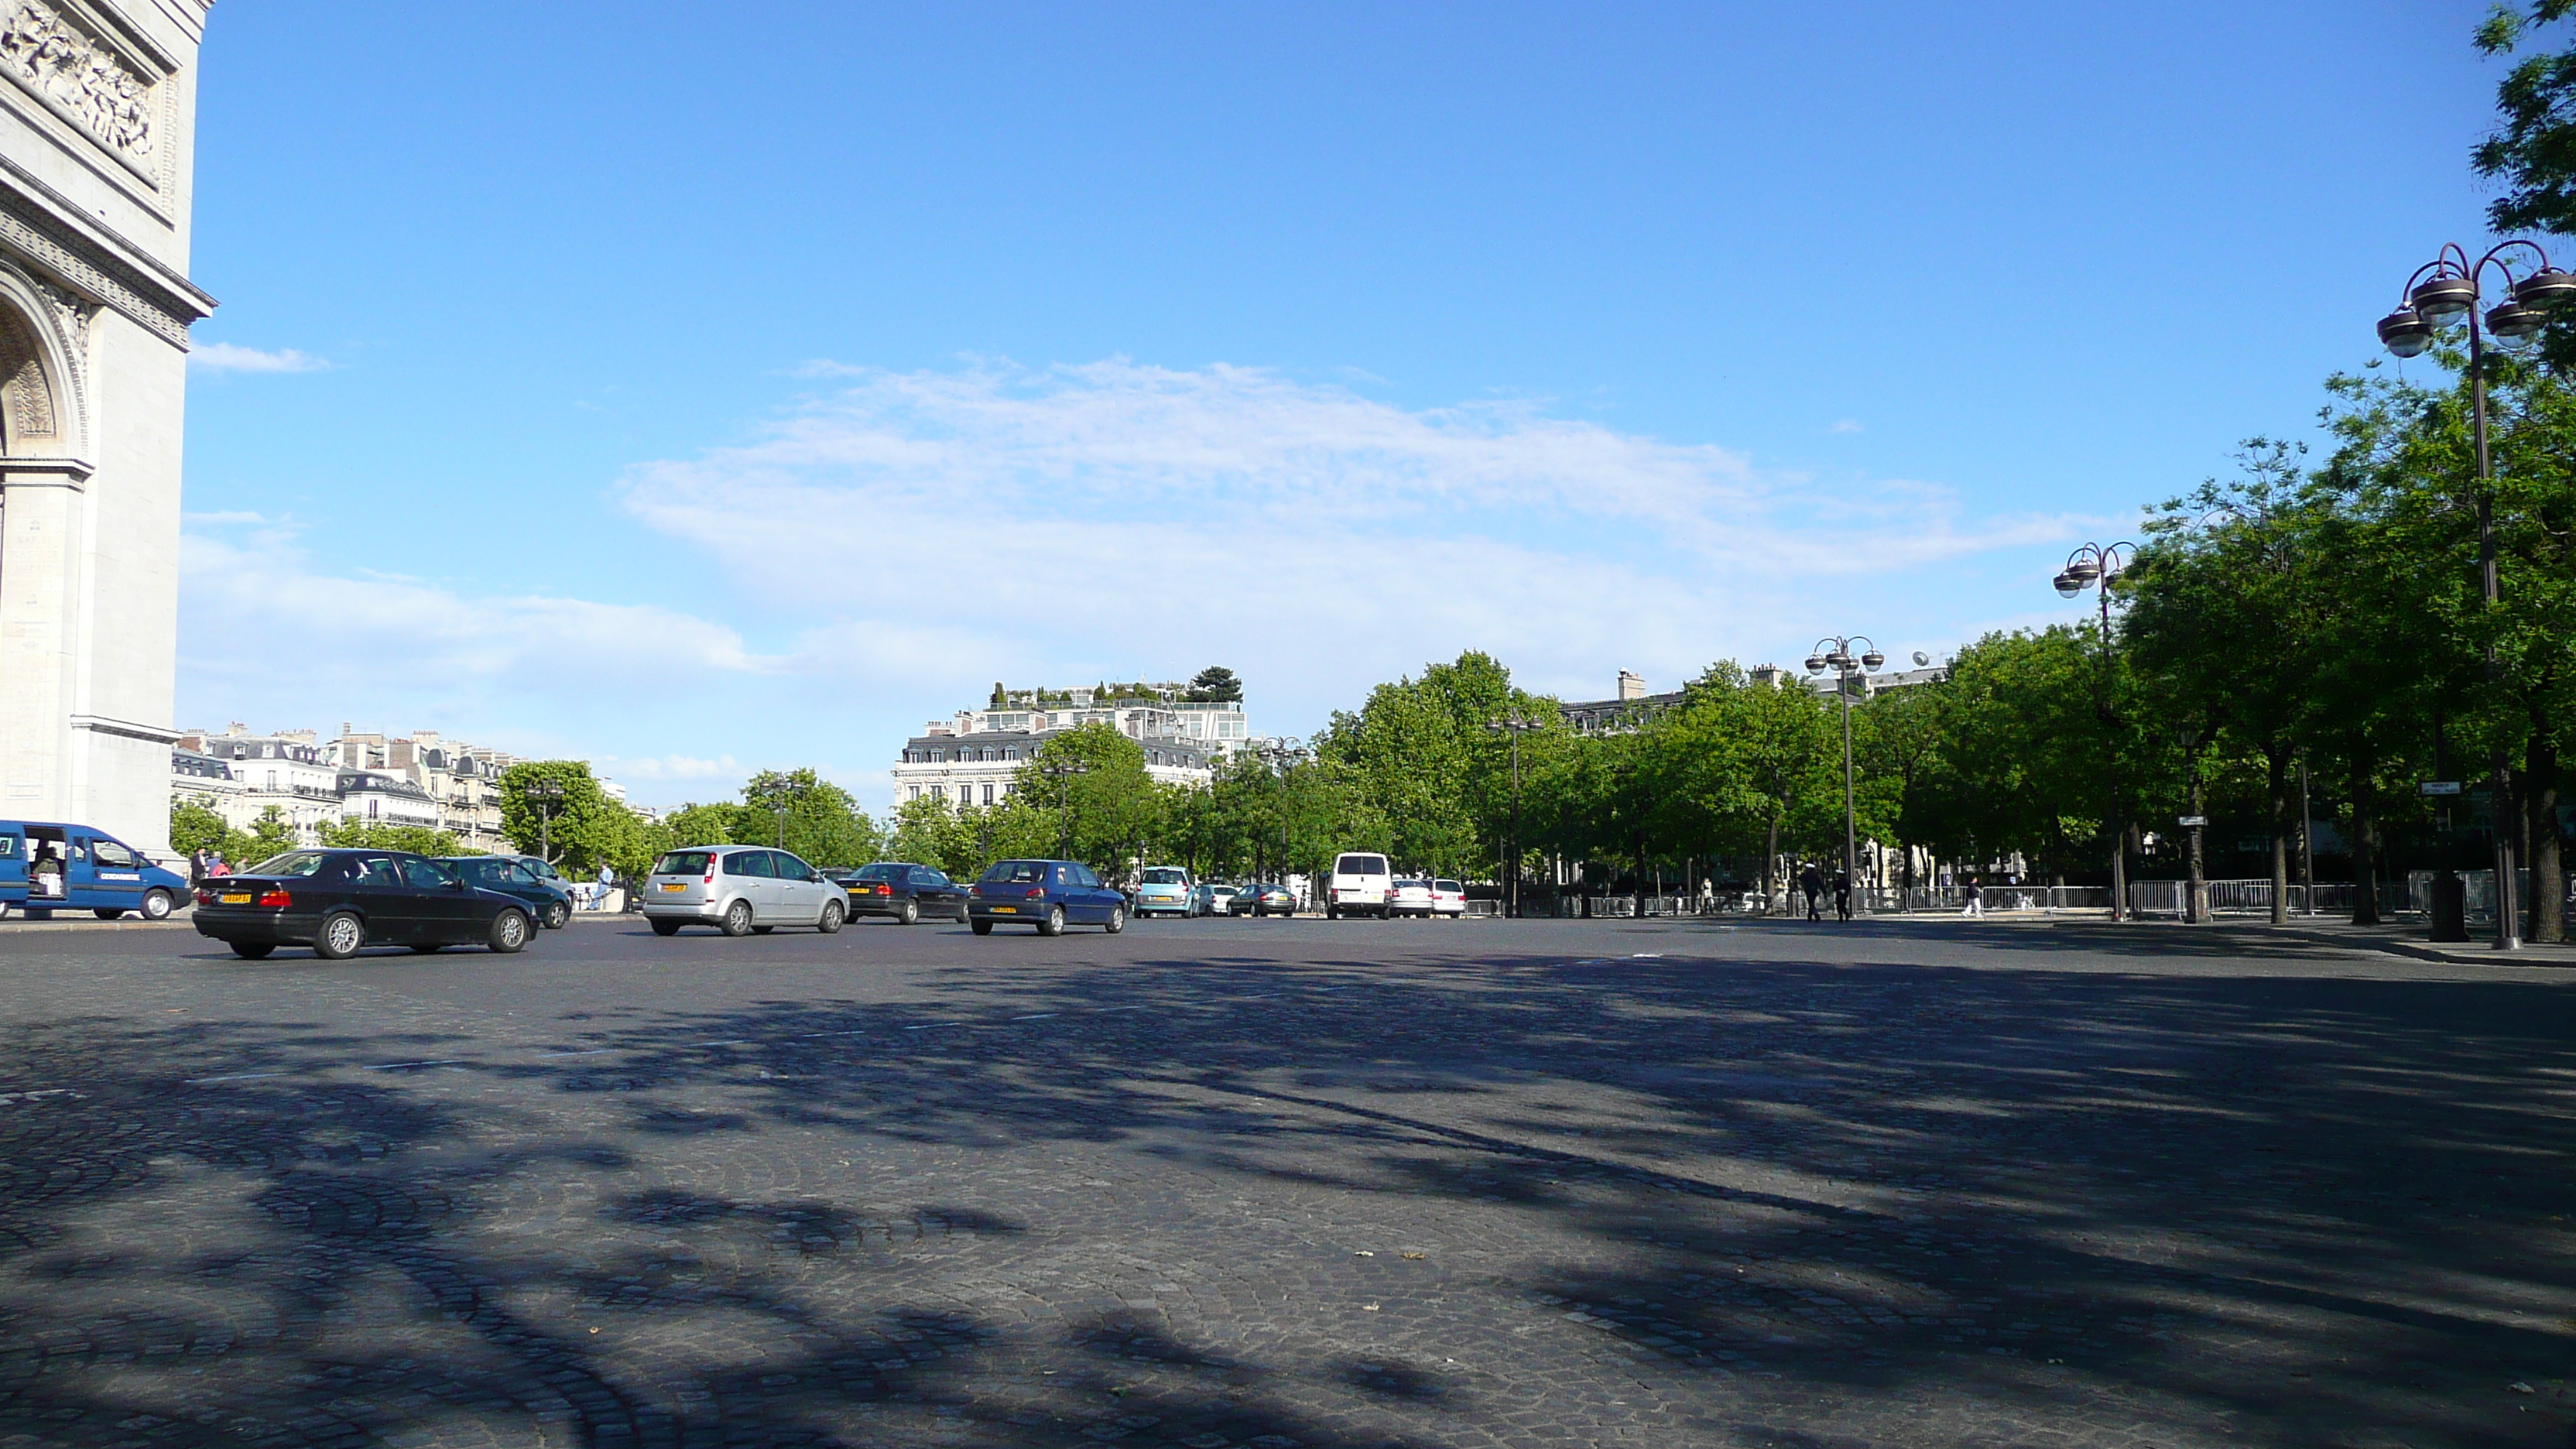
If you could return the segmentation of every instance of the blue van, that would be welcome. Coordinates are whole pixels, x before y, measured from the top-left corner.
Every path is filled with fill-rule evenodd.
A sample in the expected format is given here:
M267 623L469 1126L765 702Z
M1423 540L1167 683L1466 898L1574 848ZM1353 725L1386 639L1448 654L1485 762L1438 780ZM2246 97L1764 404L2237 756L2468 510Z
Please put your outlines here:
M107 834L88 826L0 820L0 911L15 907L41 918L58 909L89 909L104 920L136 912L151 920L166 919L187 894L188 881Z

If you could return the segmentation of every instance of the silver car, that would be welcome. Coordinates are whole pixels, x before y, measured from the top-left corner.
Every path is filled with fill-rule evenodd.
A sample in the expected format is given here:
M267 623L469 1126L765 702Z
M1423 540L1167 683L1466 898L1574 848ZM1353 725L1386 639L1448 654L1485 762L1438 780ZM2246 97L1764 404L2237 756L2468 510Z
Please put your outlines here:
M797 857L781 850L736 846L702 846L668 851L656 862L642 889L642 912L657 935L671 936L687 923L715 926L728 935L766 934L781 925L810 926L824 933L838 932L847 916L847 893Z

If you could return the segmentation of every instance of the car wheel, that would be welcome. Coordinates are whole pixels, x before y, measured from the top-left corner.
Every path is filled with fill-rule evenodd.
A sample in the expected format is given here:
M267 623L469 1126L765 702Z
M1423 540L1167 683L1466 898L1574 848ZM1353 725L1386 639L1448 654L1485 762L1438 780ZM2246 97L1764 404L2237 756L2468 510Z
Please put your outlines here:
M314 953L323 959L342 960L354 956L366 943L365 926L356 915L345 911L331 914L322 921L313 946Z
M970 926L973 933L979 936L989 936L994 926L990 920L970 920Z
M1124 908L1114 906L1105 924L1106 933L1115 935L1122 932L1125 927L1127 914Z
M764 935L771 934L775 930L775 925L756 925L751 928L752 933Z
M1339 911L1337 906L1328 905L1325 914L1327 920L1338 920L1340 915Z
M568 924L571 913L569 903L558 901L550 904L545 911L541 922L546 929L555 930L564 929Z
M93 914L98 918L104 920L116 920L125 915L126 911L120 908L95 908Z
M1039 935L1051 937L1060 936L1065 927L1066 917L1061 905L1050 906L1047 914L1038 925Z
M272 943L235 941L229 944L234 953L240 958L250 960L262 960L270 956L275 948Z
M896 914L896 920L903 926L912 926L919 921L919 909L917 900L907 898L901 904Z
M155 889L144 894L141 905L141 913L145 919L157 921L168 918L173 910L173 898L167 890Z
M844 910L840 902L826 902L817 925L818 931L825 934L837 933L842 927L844 918Z
M517 909L505 909L494 919L488 939L488 947L493 953L508 954L519 952L526 946L533 929L531 918Z
M954 921L959 924L968 924L971 919L968 907L961 903L956 910Z
M747 900L736 900L725 911L721 921L721 929L726 936L738 937L750 934L753 929L752 918L752 908Z
M669 937L677 934L682 924L679 920L665 919L649 919L648 923L657 936Z
M444 949L443 943L413 945L409 949L418 954L435 954Z

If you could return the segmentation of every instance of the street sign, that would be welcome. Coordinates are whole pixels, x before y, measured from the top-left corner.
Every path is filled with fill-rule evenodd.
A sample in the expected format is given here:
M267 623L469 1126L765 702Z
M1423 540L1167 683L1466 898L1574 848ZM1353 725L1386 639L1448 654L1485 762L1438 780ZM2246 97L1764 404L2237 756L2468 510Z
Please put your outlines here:
M2181 816L2178 822L2180 826L2188 828L2205 827L2208 823L2207 816Z
M2462 784L2457 781L2423 781L2421 785L2421 793L2426 796L2457 796L2462 794Z

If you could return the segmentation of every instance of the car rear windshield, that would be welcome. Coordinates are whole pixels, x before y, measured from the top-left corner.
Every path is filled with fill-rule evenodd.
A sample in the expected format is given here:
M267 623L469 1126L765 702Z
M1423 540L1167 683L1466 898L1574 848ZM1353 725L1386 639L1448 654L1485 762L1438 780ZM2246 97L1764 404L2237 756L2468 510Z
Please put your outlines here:
M1048 875L1048 863L1040 861L1005 861L995 863L980 878L980 883L1017 884L1044 884Z
M312 876L334 857L317 851L290 851L268 859L245 869L242 873L259 876L304 878Z
M712 852L703 850L667 851L656 863L651 873L661 875L702 875L706 873Z
M1388 873L1388 866L1384 856L1351 854L1339 857L1335 867L1336 874L1355 875L1380 875Z
M1440 892L1451 893L1463 893L1463 884L1454 880L1441 879L1434 882L1434 888Z
M900 882L906 878L909 867L903 864L878 863L869 865L860 869L855 877L860 880Z
M1186 873L1178 868L1148 868L1142 874L1142 885L1180 885L1186 883Z

